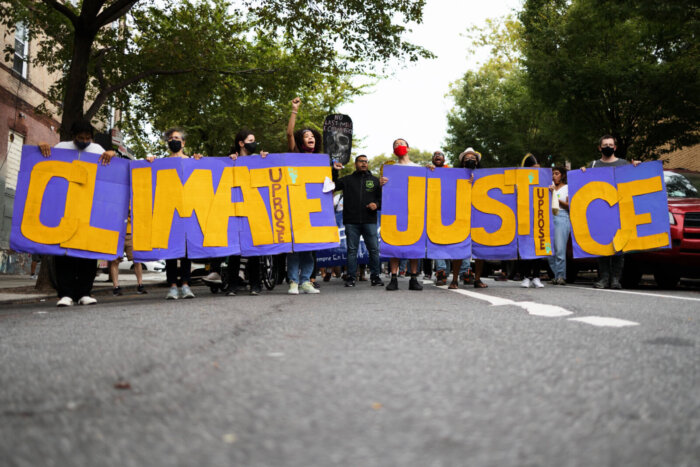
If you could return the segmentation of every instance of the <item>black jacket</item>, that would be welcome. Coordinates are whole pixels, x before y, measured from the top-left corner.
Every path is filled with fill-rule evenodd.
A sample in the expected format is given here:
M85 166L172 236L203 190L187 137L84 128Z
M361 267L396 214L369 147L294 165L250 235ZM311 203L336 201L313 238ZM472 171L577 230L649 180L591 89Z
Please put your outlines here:
M350 175L340 178L335 181L336 191L343 191L343 224L356 224L377 223L377 212L381 207L381 189L379 179L369 172L363 172L356 171ZM377 210L371 210L366 206L373 202L377 205Z

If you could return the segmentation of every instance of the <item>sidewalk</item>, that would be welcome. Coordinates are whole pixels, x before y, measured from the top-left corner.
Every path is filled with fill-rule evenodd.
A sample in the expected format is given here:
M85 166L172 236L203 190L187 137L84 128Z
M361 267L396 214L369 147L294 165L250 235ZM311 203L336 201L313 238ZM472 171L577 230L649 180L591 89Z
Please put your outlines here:
M29 275L0 275L0 306L4 306L15 304L28 303L51 300L57 300L56 291L46 292L37 292L34 288L36 280L31 279ZM93 285L92 295L97 296L111 294L113 287L108 275L101 273L97 275ZM119 285L124 289L135 289L137 285L135 274L119 272ZM165 281L165 273L157 273L149 272L143 274L143 282L148 288L148 285L154 286Z

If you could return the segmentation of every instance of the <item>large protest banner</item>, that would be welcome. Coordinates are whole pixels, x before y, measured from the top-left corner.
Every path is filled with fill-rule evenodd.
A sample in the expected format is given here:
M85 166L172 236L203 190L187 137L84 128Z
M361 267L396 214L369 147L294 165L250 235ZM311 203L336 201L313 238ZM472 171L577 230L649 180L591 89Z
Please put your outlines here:
M528 259L550 256L552 251L553 222L550 201L551 170L538 168L492 169L479 169L472 172L462 169L430 169L395 165L385 167L384 174L389 180L384 187L383 201L381 254L389 257L463 259L471 256L481 259ZM575 257L610 255L620 251L635 251L670 247L670 231L662 167L660 161L633 166L568 172Z
M219 257L234 254L249 256L328 249L339 246L339 235L333 208L328 155L279 154L238 158L160 159L153 162L114 159L107 167L99 164L97 155L53 148L51 157L43 158L36 147L24 146L12 221L11 248L19 251L110 260L122 254L130 199L135 260ZM465 259L471 256L484 259L536 258L551 255L552 218L550 214L549 169L439 169L387 166L383 174L390 180L383 188L381 253L384 257ZM670 247L670 230L662 166L660 162L569 172L570 211L575 258Z
M337 246L339 239L333 210L332 193L324 188L324 182L331 176L328 155L274 154L264 159L259 156L250 156L233 161L229 158L183 159L160 159L153 162L113 159L108 167L99 165L96 156L83 153L78 161L78 151L53 149L50 159L43 159L36 147L26 146L20 170L11 237L14 249L33 253L77 256L101 259L112 259L122 254L130 197L132 206L132 227L135 261L183 257L202 258L241 254L252 256L283 252L315 250ZM131 191L128 183L131 170Z
M612 168L590 168L585 171L577 170L568 172L568 177L573 249L574 257L608 256L621 252L666 248L671 246L667 196L663 174L663 166L661 160L641 164L637 167L629 165Z
M385 167L384 175L389 179L383 190L382 238L381 253L385 256L405 258L458 259L474 257L480 259L510 259L518 257L533 258L551 255L552 220L549 214L551 169L487 169L471 170L442 168L433 170L422 168L393 165Z
M233 161L228 158L157 160L147 166L138 161L132 165L132 199L134 214L133 234L135 260L184 257L184 246L189 258L206 258L240 254L244 256L253 256L336 247L339 241L333 209L332 192L323 192L324 182L331 174L327 155L272 154L265 158L258 156L243 157ZM142 186L141 181L156 180L152 186Z
M10 241L10 247L17 251L61 256L66 255L85 258L104 259L114 258L122 254L128 212L129 194L129 161L114 159L108 167L98 163L98 155L83 152L78 158L78 151L53 148L51 158L44 158L36 146L24 146L15 196Z

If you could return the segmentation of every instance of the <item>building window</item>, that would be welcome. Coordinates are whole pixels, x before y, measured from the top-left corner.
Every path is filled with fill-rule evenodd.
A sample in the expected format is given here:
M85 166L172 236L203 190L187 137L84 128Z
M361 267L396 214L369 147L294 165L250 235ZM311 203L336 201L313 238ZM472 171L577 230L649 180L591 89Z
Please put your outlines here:
M16 23L15 38L15 46L13 70L23 78L27 78L28 58L28 51L29 45L28 30L25 24L21 22Z

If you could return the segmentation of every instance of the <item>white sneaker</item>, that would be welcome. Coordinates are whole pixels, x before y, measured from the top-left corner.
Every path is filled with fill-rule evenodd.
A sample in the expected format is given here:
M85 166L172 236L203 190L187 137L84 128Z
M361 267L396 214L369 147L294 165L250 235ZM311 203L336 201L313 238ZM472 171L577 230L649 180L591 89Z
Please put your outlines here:
M535 277L532 281L532 285L533 284L535 288L544 288L544 286L541 282L540 278L539 277Z
M74 305L74 302L72 298L67 296L63 296L57 303L58 308L59 307L63 307L72 306Z
M304 283L300 287L303 292L303 293L310 294L319 294L320 290L316 289L310 281L308 281Z
M95 298L88 296L84 296L79 299L78 303L81 305L92 305L97 303L97 301Z
M186 299L191 298L195 298L195 294L192 291L188 285L183 285L182 289L181 287L181 292L182 298Z
M299 294L299 288L297 283L292 281L290 281L289 286L288 294L297 295Z
M170 287L169 291L165 298L168 300L175 300L179 298L179 295L178 290L176 286L171 286L173 287Z
M207 282L220 283L222 283L222 279L219 273L215 272L212 272L202 279Z
M520 287L525 288L530 288L531 286L531 282L529 278L524 278L522 282L521 283Z
M34 280L38 279L38 275L36 274L34 274L30 276L31 281L32 280Z

